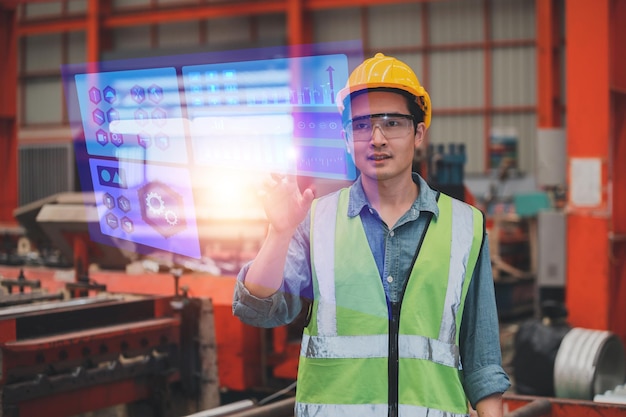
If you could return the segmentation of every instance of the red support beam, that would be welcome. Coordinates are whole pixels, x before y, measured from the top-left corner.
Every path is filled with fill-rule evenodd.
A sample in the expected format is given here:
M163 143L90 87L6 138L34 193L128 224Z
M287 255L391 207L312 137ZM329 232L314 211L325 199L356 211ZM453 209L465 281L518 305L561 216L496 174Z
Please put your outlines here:
M101 45L100 44L100 0L88 0L86 32L86 54L87 62L96 63L99 61Z
M620 86L624 85L625 75L615 71L625 64L621 49L626 41L626 32L621 26L626 17L626 8L621 2L613 0L598 0L592 3L576 0L567 0L565 5L566 15L566 39L569 46L566 51L567 85L567 135L569 175L568 179L569 191L567 230L567 267L566 300L570 321L574 326L614 331L626 342L626 307L624 300L626 293L626 274L624 264L626 257L626 223L624 219L626 212L626 166L622 163L625 156L626 129L623 121L626 115L626 100ZM587 198L596 195L595 199Z
M304 11L303 7L302 0L287 0L286 16L287 22L287 32L288 44L292 46L304 44L303 15Z
M9 8L0 2L0 55L4 61L0 67L0 83L3 87L0 96L0 181L2 191L0 195L0 223L16 224L12 213L18 205L18 151L16 105L17 101L17 51L16 18L15 8Z
M626 166L623 162L626 158L626 56L623 52L623 46L626 41L626 27L623 23L626 18L626 1L612 0L610 4L609 23L610 74L611 96L611 124L612 140L610 146L612 156L611 173L613 186L612 219L613 228L610 238L611 251L610 256L611 289L615 289L611 293L610 327L626 341L626 276Z
M560 21L559 10L556 0L536 0L537 48L537 68L538 72L537 95L537 122L539 128L550 128L561 127L561 95L560 90L561 70L559 52L560 36Z

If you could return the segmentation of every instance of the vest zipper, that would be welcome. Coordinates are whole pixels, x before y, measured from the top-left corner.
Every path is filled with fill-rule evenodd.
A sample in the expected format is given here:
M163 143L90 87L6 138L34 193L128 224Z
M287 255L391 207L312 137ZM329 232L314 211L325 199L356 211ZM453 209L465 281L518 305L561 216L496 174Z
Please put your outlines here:
M391 302L391 318L389 326L389 347L388 370L388 409L389 407L388 417L398 417L399 397L398 389L399 381L399 330L400 302Z
M401 307L411 273L431 222L433 215L432 211L427 213L426 225L418 243L416 250L409 269L409 275L400 294L398 302L390 302L391 313L391 317L389 325L389 344L388 373L388 417L399 417L399 337L400 317ZM439 200L439 192L436 199Z

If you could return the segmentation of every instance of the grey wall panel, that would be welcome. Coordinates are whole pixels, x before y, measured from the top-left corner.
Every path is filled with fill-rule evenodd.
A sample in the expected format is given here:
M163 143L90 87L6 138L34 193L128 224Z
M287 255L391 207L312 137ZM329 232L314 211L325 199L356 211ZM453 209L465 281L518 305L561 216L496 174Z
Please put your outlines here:
M512 127L518 132L518 165L521 171L532 176L535 172L535 158L537 134L537 122L535 113L528 113L526 114L505 114L497 115L492 118L492 127L497 128L507 128Z
M479 107L484 105L484 56L482 50L463 50L461 51L445 51L432 53L430 60L430 82L428 88L432 101L433 109L442 108Z
M112 6L113 10L118 10L128 8L135 8L139 7L144 8L149 8L152 0L112 0Z
M422 45L421 4L402 4L400 5L391 5L372 7L368 9L369 43L371 48L400 47Z
M58 71L62 62L62 34L47 34L43 35L29 36L25 38L25 67L23 68L26 72L39 71Z
M23 87L25 94L25 99L27 104L25 114L23 114L22 121L26 124L61 124L62 120L62 109L65 105L64 99L62 93L62 87L60 78L56 79L38 78L40 79L30 80Z
M523 0L495 0L490 3L492 12L491 33L491 38L497 40L524 39L534 39L536 35L535 16L535 1Z
M214 45L243 44L250 41L250 19L247 17L234 17L232 18L212 19L207 21L207 43Z
M326 10L313 13L313 36L315 42L349 41L350 40L361 39L361 14L359 9L340 9L336 10Z
M533 45L532 47L497 48L493 51L492 58L493 67L492 76L492 101L494 106L531 106L536 104L537 77L536 58L536 50Z
M147 49L151 47L150 32L150 26L138 26L136 27L127 27L117 28L113 30L114 48L116 50L128 50Z
M480 173L484 172L484 157L483 153L484 145L484 122L482 116L438 116L435 109L433 115L431 126L427 134L428 140L432 145L443 144L447 145L451 143L458 144L464 143L466 146L467 161L465 167L465 173Z
M158 43L160 48L169 48L191 46L196 46L199 42L199 26L198 22L175 22L177 23L162 24L158 26Z
M286 17L282 14L269 14L265 15L257 16L258 34L261 43L266 44L266 43L271 45L275 43L283 44L287 44Z
M68 34L68 63L73 64L86 62L86 40L84 32L72 32Z
M174 6L178 7L189 6L194 6L198 4L198 0L156 0L156 2L157 6L161 6L170 7Z
M59 17L62 13L63 8L62 6L62 2L58 1L49 1L45 2L30 2L25 4L24 15L22 16L26 19L38 18L51 17Z
M430 42L435 45L439 44L462 43L482 41L484 38L483 0L458 0L456 1L444 1L429 3L430 24Z
M67 11L70 13L85 13L87 10L87 0L70 0L68 1L67 2Z

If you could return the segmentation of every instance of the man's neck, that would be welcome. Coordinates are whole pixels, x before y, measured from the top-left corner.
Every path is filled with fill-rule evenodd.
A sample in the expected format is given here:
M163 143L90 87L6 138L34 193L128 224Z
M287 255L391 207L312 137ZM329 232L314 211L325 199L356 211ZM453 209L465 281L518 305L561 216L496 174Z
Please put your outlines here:
M391 228L404 213L409 210L419 193L419 186L408 176L406 181L362 181L363 188L370 204L375 208L387 225Z

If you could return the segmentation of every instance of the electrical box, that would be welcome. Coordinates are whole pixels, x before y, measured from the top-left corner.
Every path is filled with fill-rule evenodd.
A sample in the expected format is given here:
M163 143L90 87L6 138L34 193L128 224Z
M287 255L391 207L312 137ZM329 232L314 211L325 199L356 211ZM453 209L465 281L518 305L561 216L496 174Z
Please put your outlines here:
M538 185L543 187L566 186L566 161L567 157L566 148L566 140L565 129L561 128L555 128L549 129L538 129L537 134L537 144L536 148L537 162L536 168L537 180Z
M541 287L551 287L562 288L565 286L566 268L566 216L564 212L558 211L541 211L537 213L538 219L538 240L537 244L538 262L537 286Z

